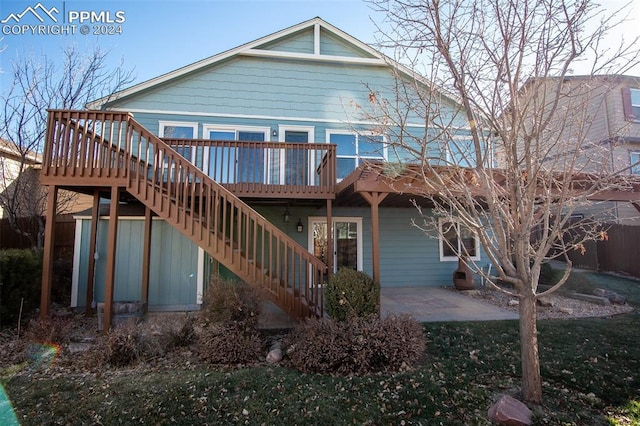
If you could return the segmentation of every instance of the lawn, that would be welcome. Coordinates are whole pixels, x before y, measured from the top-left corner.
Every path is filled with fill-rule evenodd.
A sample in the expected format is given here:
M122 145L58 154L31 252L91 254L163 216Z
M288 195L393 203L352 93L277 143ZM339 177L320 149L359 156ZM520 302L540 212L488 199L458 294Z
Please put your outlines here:
M170 363L159 360L148 365L88 372L69 367L69 361L0 370L2 384L21 425L62 424L298 424L389 424L488 425L486 411L499 394L516 392L520 382L518 324L514 321L489 322L431 323L423 325L428 342L427 354L417 369L393 375L378 375L363 377L343 377L303 374L287 367L262 365L240 368L219 368L186 361L189 357L178 352ZM544 320L539 323L544 405L533 408L535 425L640 425L640 312L604 319Z

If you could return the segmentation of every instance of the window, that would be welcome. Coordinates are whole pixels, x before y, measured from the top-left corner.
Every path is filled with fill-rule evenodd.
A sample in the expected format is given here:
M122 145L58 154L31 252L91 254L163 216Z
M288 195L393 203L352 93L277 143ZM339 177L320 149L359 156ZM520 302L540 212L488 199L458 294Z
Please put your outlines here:
M159 126L159 134L162 138L175 139L194 139L197 137L198 129L198 123L184 122L166 122L160 121ZM172 146L176 151L188 160L193 161L191 147L187 146Z
M386 149L383 136L379 135L364 135L355 133L334 131L327 130L327 142L337 145L337 176L339 180L343 179L365 160L386 160Z
M629 121L640 121L640 88L633 88L623 87L622 89L623 107L625 119Z
M321 151L311 150L305 148L298 147L285 150L278 150L273 152L270 170L270 182L275 184L282 183L288 185L313 185L315 181L315 171L319 164L322 158ZM279 141L293 143L310 143L314 142L315 134L315 130L313 126L280 125L278 129Z
M230 142L211 147L204 153L203 170L209 176L220 183L266 183L266 169L268 150L256 147L255 143L248 147L242 147ZM203 134L205 139L224 141L264 142L268 140L270 128L250 127L225 127L209 125L204 125Z
M633 174L640 175L640 151L636 152L630 152L630 157L631 173Z
M197 137L198 131L198 123L192 122L181 122L159 121L159 136L166 139L193 139ZM194 164L196 163L195 152L189 144L183 144L171 143L171 147L179 154ZM165 181L174 181L181 177L177 175L178 171L174 164L169 164L169 156L165 154L164 159L163 175L162 179Z
M456 221L449 221L440 219L439 223L440 239L440 261L456 261L460 255L467 254L471 260L480 260L479 249L479 242L476 234Z

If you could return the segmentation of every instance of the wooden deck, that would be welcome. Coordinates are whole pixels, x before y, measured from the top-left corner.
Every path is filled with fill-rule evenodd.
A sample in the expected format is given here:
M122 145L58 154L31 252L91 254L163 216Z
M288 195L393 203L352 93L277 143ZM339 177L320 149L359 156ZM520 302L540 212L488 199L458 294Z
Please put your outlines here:
M169 145L136 122L130 114L113 112L51 110L49 117L41 180L43 184L50 187L48 205L55 207L57 189L62 188L91 188L94 194L94 208L97 212L99 195L107 192L112 200L120 200L124 191L146 206L142 293L145 300L148 294L148 270L152 212L161 217L247 283L263 288L284 311L296 317L322 316L324 311L321 284L328 267L210 175L227 181L226 185L239 191L245 196L265 197L265 191L271 189L274 197L285 195L289 198L325 198L329 206L335 190L335 160L335 146L314 144L251 143L216 141L170 141ZM109 330L113 297L118 208L119 202L111 202L110 223L108 239L104 329ZM47 214L41 308L41 316L46 318L49 309L52 261L54 209L48 209ZM97 221L94 217L90 252L95 252ZM91 294L93 282L87 284L87 295ZM304 165L303 172L291 166Z

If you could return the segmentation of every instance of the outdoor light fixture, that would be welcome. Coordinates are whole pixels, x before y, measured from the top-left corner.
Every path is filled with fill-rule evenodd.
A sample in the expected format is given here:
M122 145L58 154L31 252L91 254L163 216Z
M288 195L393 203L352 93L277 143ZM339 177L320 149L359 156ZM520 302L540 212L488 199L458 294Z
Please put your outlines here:
M272 136L275 137L277 136L277 131L278 130L274 129L272 131Z
M287 223L290 221L291 215L287 207L283 215L283 220L286 224Z
M301 221L301 219L299 219L297 223L296 228L298 233L302 233L303 231L303 225Z

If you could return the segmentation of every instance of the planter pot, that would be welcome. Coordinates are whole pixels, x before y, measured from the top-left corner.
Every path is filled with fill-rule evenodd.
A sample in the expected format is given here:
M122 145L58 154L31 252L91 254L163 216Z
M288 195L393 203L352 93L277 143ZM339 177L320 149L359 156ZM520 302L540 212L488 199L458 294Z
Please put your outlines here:
M458 268L454 271L453 276L453 283L456 289L461 290L471 290L475 288L474 275L471 270L463 260L462 258L459 258L458 263Z

